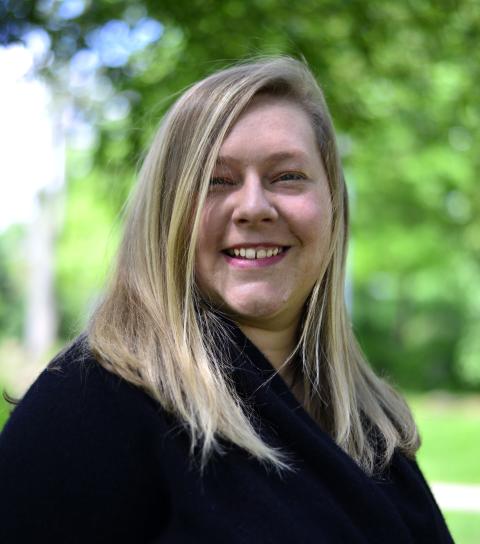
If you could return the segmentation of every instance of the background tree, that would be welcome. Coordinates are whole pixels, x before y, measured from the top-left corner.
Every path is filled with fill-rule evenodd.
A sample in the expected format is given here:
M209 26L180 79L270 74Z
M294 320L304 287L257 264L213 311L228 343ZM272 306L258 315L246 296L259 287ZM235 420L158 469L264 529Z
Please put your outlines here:
M58 244L57 279L62 335L67 336L80 328L79 318L100 284L118 235L112 228L131 185L137 165L163 112L183 87L230 62L251 56L282 53L306 59L322 84L335 121L353 205L353 255L350 266L353 283L353 321L363 346L375 366L409 387L478 387L480 383L480 219L480 195L475 178L480 166L479 145L480 7L476 0L406 2L305 0L295 6L284 0L214 0L138 1L115 0L11 1L2 2L0 35L5 43L21 40L32 48L35 41L48 45L37 67L71 116L71 146L69 150L66 223Z

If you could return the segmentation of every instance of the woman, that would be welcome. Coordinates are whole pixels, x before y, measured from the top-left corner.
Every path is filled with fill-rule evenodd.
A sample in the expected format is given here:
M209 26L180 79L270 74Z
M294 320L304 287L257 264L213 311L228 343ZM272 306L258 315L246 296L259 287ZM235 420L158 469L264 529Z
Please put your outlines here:
M210 76L186 91L167 113L146 158L130 208L112 281L86 332L43 373L14 412L0 439L0 479L2 492L0 542L296 542L373 543L452 542L443 519L414 459L419 443L416 427L403 399L371 371L357 345L345 312L343 292L348 220L347 197L328 109L313 77L304 65L286 57L238 65Z

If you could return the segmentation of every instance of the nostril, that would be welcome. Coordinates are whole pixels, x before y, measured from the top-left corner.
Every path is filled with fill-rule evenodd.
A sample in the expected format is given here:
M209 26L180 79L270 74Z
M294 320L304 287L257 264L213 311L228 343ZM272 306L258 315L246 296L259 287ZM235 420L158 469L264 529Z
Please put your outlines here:
M269 215L247 214L243 214L233 218L236 223L243 224L266 222L270 223L275 219L275 215Z

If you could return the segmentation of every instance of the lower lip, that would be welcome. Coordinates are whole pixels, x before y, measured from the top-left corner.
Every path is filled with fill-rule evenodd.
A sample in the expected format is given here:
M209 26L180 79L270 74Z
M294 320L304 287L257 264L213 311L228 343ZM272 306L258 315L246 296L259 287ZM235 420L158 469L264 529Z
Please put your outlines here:
M275 264L281 261L285 256L289 249L285 249L279 254L275 256L258 259L235 258L225 254L222 254L229 265L235 268L242 269L253 269L267 267Z

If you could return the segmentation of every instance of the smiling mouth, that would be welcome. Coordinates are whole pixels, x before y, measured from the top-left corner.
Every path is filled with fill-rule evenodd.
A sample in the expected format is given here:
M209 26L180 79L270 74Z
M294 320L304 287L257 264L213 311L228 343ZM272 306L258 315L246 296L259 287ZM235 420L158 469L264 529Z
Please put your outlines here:
M227 249L221 252L230 257L242 260L255 260L271 258L276 256L287 251L290 246L265 247L259 246L255 248L250 247L248 248L241 248Z

